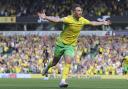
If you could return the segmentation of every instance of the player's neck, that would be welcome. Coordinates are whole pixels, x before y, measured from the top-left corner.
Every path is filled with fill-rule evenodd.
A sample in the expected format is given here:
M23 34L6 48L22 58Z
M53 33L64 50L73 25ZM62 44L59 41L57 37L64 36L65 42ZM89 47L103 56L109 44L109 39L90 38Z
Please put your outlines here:
M73 18L78 21L79 21L79 17L73 15Z

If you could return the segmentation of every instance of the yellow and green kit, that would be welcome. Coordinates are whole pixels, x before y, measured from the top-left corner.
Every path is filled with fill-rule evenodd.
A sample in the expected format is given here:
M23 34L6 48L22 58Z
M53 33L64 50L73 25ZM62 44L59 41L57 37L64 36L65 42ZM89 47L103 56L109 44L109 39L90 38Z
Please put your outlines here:
M60 34L58 38L57 38L55 50L54 55L55 57L59 57L63 55L65 55L63 56L67 55L71 57L74 57L74 52L75 54L74 50L77 44L77 40L79 36L80 32L80 31L84 25L88 25L92 23L91 22L83 17L81 17L77 20L74 16L73 18L73 15L69 15L69 16L62 18L63 20L64 25L63 30Z
M123 70L127 75L128 73L128 56L125 56L123 60Z

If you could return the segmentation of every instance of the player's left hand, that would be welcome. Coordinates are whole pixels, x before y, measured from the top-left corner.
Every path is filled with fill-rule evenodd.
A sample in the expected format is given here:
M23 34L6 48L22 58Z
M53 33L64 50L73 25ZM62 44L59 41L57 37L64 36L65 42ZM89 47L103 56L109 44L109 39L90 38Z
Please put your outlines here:
M46 17L45 11L44 9L42 13L38 12L37 15L43 19L47 18Z

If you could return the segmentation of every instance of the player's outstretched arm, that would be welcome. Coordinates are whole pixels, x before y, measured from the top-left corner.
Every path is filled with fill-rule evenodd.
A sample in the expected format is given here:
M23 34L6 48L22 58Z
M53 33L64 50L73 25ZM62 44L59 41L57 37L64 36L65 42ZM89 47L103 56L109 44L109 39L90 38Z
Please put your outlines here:
M95 26L104 25L110 25L112 23L109 21L104 21L100 22L96 21L91 21L91 25Z
M42 13L38 12L37 15L43 19L53 22L63 22L63 19L58 17L50 16L46 16L45 12Z

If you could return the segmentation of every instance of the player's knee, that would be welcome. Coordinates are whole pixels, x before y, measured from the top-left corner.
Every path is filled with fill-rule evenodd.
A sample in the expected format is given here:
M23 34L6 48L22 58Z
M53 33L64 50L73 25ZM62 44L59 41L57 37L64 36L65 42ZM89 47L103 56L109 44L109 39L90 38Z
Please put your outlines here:
M67 64L71 64L72 58L68 56L65 57L65 61Z

